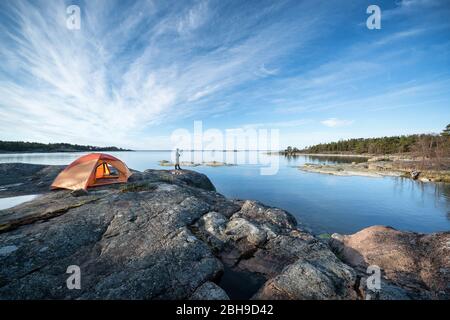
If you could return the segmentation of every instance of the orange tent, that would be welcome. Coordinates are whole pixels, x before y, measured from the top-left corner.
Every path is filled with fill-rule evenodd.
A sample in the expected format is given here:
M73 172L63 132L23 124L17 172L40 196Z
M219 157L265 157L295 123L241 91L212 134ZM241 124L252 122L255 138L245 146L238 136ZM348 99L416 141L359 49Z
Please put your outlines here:
M110 184L127 182L128 179L132 174L126 165L120 160L108 154L96 153L92 153L81 157L74 161L61 172L59 174L53 182L51 186L52 189L60 188L76 190L77 189L86 189L90 187Z

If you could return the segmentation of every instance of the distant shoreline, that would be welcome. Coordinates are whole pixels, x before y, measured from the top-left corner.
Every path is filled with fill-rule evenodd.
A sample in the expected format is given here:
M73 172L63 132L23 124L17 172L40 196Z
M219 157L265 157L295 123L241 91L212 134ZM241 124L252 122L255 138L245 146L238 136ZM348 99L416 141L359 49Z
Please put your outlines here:
M14 151L0 150L0 154L20 154L41 153L67 153L90 152L171 152L175 151L170 149L164 150L131 150L133 149L125 150L110 150L104 149L106 150L55 150L49 151L51 150L27 151ZM179 150L182 152L238 152L268 152L265 150Z
M300 155L311 156L324 156L322 157L331 156L343 157L362 158L370 158L375 156L379 156L381 155L370 154L364 155L366 154L330 154L320 153L316 154L312 153L304 153Z
M382 154L353 154L333 153L307 153L297 152L287 153L283 151L277 151L273 152L268 152L268 154L282 155L285 156L320 156L324 157L328 156L347 157L368 158L374 157L377 156L382 156Z
M103 146L83 145L67 143L42 143L38 142L18 141L6 141L0 140L0 154L31 153L59 153L82 152L105 152L133 151L129 149L126 149L114 146Z
M136 150L59 150L51 151L47 150L35 151L36 150L30 151L10 151L0 150L0 154L28 154L49 153L77 153L94 152L92 153L99 152L133 152Z
M450 172L447 170L422 170L416 169L417 164L404 163L400 161L391 160L389 161L374 161L361 163L331 164L315 164L307 163L297 168L306 172L307 172L340 176L354 176L377 177L383 177L387 176L408 178L424 182L435 182L450 183Z

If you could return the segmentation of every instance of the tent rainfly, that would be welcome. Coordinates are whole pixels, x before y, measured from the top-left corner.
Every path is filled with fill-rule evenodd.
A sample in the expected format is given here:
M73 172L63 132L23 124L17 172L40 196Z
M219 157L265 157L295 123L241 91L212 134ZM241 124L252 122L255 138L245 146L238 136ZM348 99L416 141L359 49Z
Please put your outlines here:
M126 165L120 160L111 155L100 153L92 153L81 157L74 161L61 172L59 174L53 182L50 189L57 189L59 188L75 190L80 189L86 189L90 187L119 183L125 183L132 174Z

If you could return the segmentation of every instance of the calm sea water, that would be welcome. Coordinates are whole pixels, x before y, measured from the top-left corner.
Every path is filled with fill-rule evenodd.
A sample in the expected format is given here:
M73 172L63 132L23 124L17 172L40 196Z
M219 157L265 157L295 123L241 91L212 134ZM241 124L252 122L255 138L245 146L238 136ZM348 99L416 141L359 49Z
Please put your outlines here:
M309 157L305 156L290 158L274 155L266 155L261 152L200 152L192 153L186 152L182 154L181 161L207 161L214 160L240 164L235 166L217 167L198 166L189 169L204 173L211 179L218 191L228 197L234 198L258 200L268 205L280 207L292 213L300 221L311 228L316 233L353 233L365 227L378 224L391 226L398 229L427 233L450 230L450 184L423 183L401 178L387 177L381 178L359 177L343 177L302 172L295 167L307 162L326 163L357 161L363 160L334 157ZM171 153L167 151L111 152L111 154L123 160L129 167L137 170L154 169L168 169L157 165L160 160L171 160ZM0 154L0 162L19 162L41 164L67 164L85 153L43 153L41 154ZM271 161L280 167L275 175L261 175L260 169ZM256 163L255 158L259 158L260 164Z

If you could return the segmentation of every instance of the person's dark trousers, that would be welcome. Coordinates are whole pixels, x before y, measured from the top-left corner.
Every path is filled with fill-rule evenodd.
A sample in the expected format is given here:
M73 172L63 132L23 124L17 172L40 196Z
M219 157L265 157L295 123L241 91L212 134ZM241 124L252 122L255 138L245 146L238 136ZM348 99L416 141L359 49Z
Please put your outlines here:
M175 164L175 170L181 170L181 169L179 164Z

